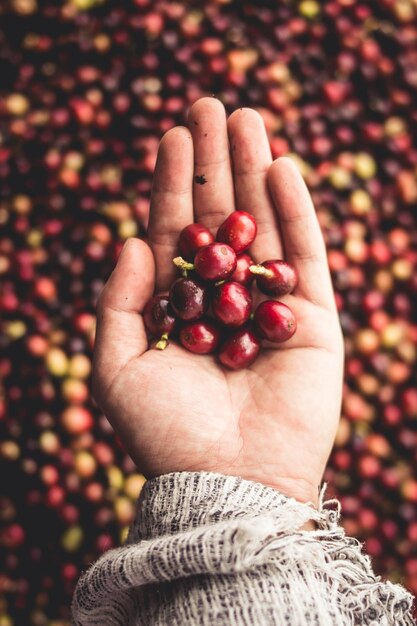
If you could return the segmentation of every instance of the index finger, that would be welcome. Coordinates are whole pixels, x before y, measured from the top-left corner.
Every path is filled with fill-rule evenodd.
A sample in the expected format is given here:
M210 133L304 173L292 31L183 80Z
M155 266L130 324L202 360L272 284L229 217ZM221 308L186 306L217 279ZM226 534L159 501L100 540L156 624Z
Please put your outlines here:
M191 134L187 128L178 126L168 131L161 140L158 151L157 160L152 187L148 234L148 240L154 254L156 265L156 292L168 290L178 272L171 260L177 255L178 241L181 230L193 221L192 183L193 161L193 146Z
M331 310L335 310L335 301L324 240L311 197L304 181L297 167L289 158L280 157L271 166L268 173L268 184L279 220L285 251L285 259L297 268L299 275L299 283L294 293L303 297L315 304Z

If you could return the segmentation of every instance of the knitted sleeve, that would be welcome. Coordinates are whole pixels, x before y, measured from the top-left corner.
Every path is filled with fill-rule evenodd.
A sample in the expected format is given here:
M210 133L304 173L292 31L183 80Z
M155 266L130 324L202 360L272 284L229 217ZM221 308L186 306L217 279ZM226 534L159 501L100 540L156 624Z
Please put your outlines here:
M321 502L318 510L307 504L302 504L258 483L219 474L202 472L177 472L151 479L145 484L138 502L137 514L125 546L108 551L80 578L73 599L73 623L77 626L273 626L351 626L409 626L415 624L412 615L413 598L402 586L382 581L374 574L369 557L363 554L358 540L346 536L339 522L340 507L336 501ZM315 530L305 530L306 523L311 520Z

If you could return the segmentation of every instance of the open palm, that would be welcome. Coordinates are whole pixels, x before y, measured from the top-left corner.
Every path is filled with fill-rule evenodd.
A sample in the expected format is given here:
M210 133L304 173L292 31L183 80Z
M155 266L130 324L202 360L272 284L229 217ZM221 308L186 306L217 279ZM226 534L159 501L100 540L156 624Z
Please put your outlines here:
M173 471L214 471L259 481L297 499L316 502L318 488L333 442L340 411L343 364L343 344L322 237L310 196L298 171L290 159L279 158L273 164L262 118L252 109L238 109L227 120L223 106L215 98L203 98L194 104L189 115L189 129L180 126L168 132L160 143L152 193L148 243L133 238L127 242L116 267L100 297L97 309L98 320L94 370L94 395L140 470L150 477ZM221 367L213 356L195 356L172 342L165 351L149 349L141 313L151 294L167 291L176 273L171 259L176 256L179 231L195 219L214 231L235 208L253 213L258 223L258 235L250 253L256 262L283 257L297 267L301 279L295 292L281 299L293 309L298 323L297 333L284 344L266 345L250 368L234 372Z

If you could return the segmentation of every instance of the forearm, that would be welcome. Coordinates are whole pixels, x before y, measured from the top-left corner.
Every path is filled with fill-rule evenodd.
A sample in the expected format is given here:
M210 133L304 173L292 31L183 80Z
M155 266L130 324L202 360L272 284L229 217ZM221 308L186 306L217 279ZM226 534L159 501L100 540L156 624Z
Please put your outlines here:
M414 623L411 616L412 597L402 587L382 582L373 573L369 558L363 555L358 540L346 537L338 522L338 512L324 505L319 510L283 496L275 490L256 483L218 474L185 472L165 475L147 482L139 499L137 515L125 546L107 553L80 579L74 598L73 611L75 624L185 625L210 624L267 625L288 623L292 626L365 624L410 625ZM309 521L314 523L316 530L302 530Z

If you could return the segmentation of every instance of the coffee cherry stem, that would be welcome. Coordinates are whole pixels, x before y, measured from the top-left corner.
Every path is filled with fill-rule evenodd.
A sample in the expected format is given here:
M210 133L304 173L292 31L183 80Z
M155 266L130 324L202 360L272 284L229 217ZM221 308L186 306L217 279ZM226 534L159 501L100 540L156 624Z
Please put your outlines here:
M261 265L253 265L249 267L249 271L253 274L263 276L270 278L272 278L274 275L272 271L268 269Z
M165 350L169 342L168 341L168 337L169 337L167 333L163 333L161 336L160 340L156 343L155 348L162 351L163 350Z
M180 269L184 271L193 270L194 268L194 264L186 261L180 256L173 258L173 263Z

